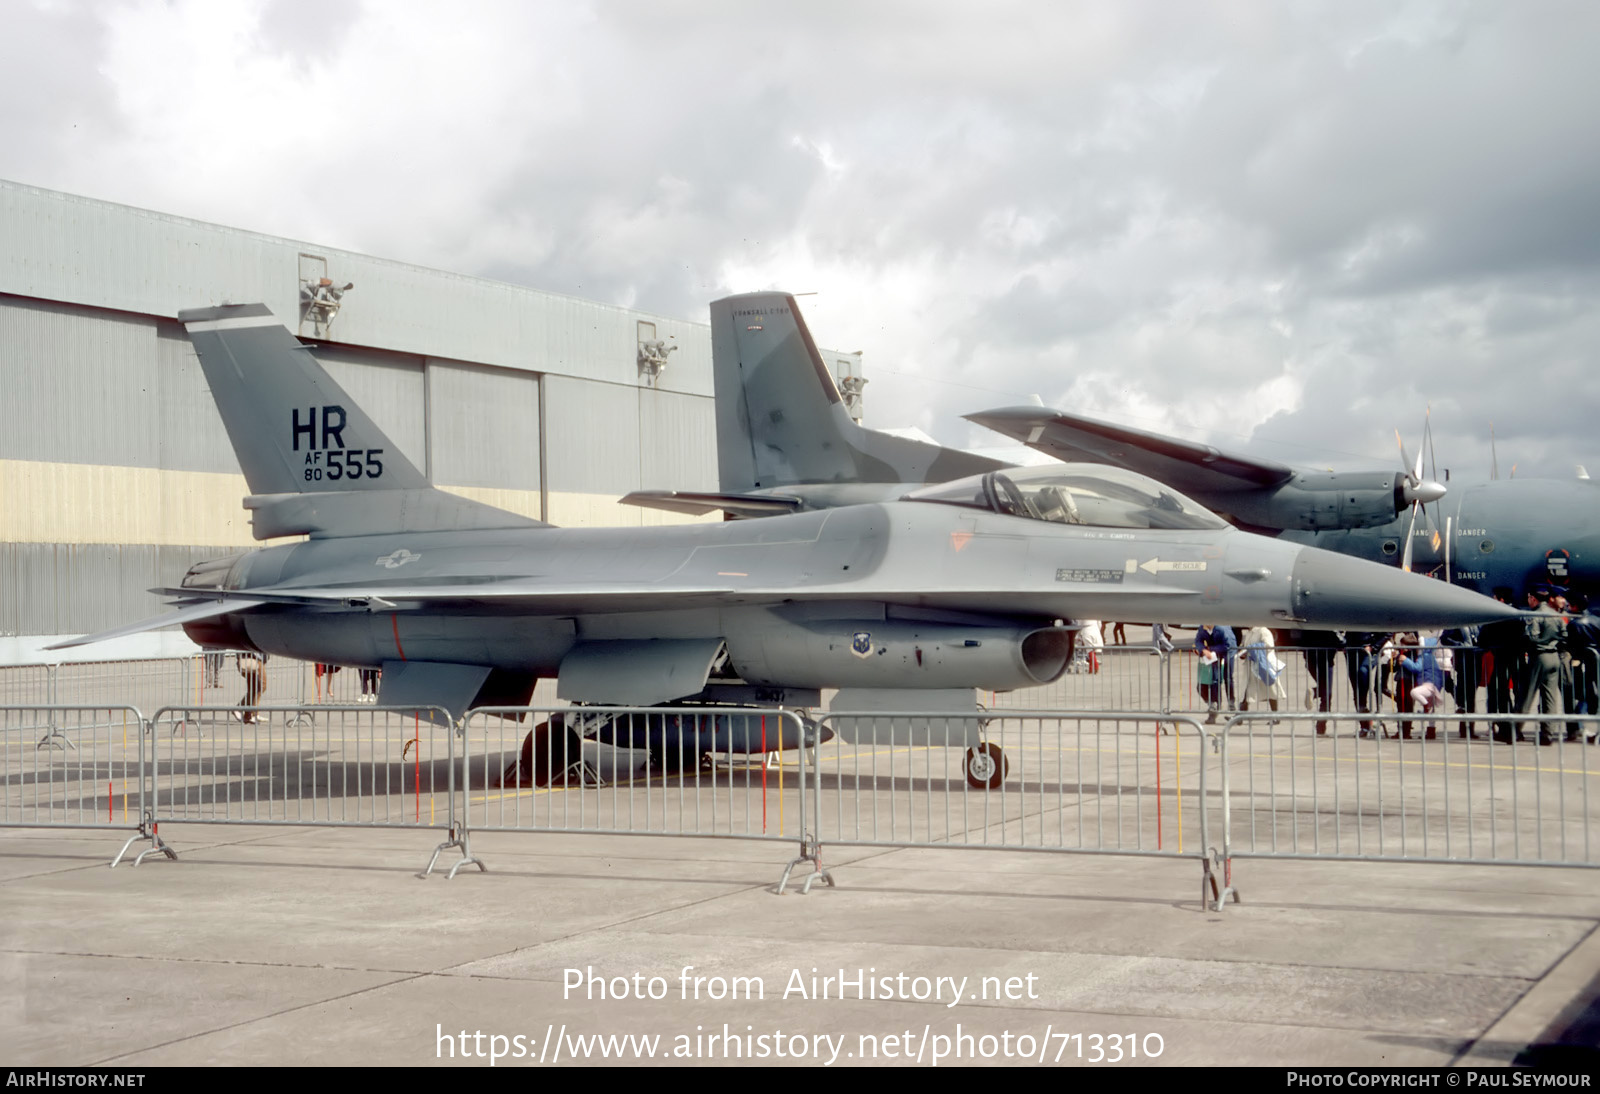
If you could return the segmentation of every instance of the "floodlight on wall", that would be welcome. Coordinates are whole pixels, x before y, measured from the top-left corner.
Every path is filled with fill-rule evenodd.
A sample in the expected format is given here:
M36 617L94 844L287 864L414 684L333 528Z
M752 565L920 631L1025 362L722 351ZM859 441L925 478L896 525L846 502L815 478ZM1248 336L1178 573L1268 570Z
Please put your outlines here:
M675 345L669 345L667 341L657 338L655 324L647 321L637 321L637 336L638 340L637 361L640 375L644 378L648 386L654 386L657 379L668 363L668 355L680 348Z
M352 281L340 287L334 284L330 278L324 277L302 280L301 289L302 322L310 321L314 326L316 337L326 336L327 330L341 307L343 294L354 288Z

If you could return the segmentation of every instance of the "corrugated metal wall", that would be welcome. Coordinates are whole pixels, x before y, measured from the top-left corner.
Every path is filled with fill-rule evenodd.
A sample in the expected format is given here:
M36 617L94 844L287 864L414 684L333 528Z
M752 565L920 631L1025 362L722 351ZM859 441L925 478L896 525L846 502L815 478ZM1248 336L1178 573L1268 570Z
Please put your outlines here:
M157 425L161 386L156 366L154 321L39 301L0 296L0 377L4 377L4 398L0 400L0 458L149 467L158 466Z
M432 479L439 484L537 491L540 487L539 444L539 378L532 374L430 359L427 363L427 398Z
M158 466L165 469L237 474L240 468L195 352L181 324L165 319L157 321L155 347L157 370L161 383L160 395L152 409Z
M619 496L640 487L639 391L638 387L581 381L559 375L545 378L546 424L546 455L551 490Z
M707 490L718 489L715 414L712 400L666 391L645 389L638 392L639 413L640 489Z
M232 302L262 301L293 330L310 336L300 325L299 282L302 253L325 259L328 276L337 283L355 282L326 338L412 355L472 361L517 370L566 374L622 383L637 383L637 319L654 321L658 337L680 347L659 381L663 389L712 396L710 334L707 324L653 316L610 305L113 204L0 180L0 292L172 319L182 309Z
M0 578L8 594L0 598L0 635L86 633L160 614L163 601L145 590L177 585L194 562L231 553L231 549L210 547L161 547L145 545L0 543Z
M427 431L422 358L342 345L316 344L313 353L331 376L372 419L414 465L427 473Z

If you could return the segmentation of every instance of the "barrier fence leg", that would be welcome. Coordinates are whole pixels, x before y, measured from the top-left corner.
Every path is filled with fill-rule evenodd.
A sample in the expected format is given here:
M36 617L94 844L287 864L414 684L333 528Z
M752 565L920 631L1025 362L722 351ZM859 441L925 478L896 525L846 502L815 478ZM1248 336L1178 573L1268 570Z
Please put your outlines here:
M465 745L465 720L453 723L452 731L448 736L451 755L447 758L447 797L451 814L448 839L435 848L427 866L419 876L425 878L431 874L442 852L450 848L459 848L463 857L452 866L446 878L452 880L463 866L474 863L481 872L487 872L487 866L471 852L470 833L466 824L467 811L464 799L470 782L466 768L469 762L468 751ZM456 775L456 745L458 738L462 742L460 762L462 769L459 787Z
M1237 903L1241 902L1240 894L1231 882L1231 859L1226 858L1217 849L1210 849L1202 861L1203 870L1202 887L1202 903L1206 910L1220 912L1228 900Z
M470 833L465 827L449 829L449 838L435 848L427 866L419 876L424 878L430 875L442 852L450 848L458 848L464 856L450 868L447 879L453 879L460 869L469 864L476 865L481 872L487 872L487 867L482 861L474 856L470 847Z
M836 887L836 883L821 861L821 844L810 828L807 805L808 791L808 771L818 787L818 812L820 818L820 769L817 746L810 749L799 748L800 763L800 814L799 819L800 843L798 855L786 865L776 889L777 895L784 895L793 870L803 863L809 863L812 869L801 888L802 895L808 894L812 885L819 877L831 887ZM805 724L799 723L800 744L804 745Z
M1231 773L1229 762L1230 731L1238 720L1232 719L1219 735L1203 736L1201 741L1210 740L1212 754L1220 757L1220 794L1222 805L1222 848L1207 847L1203 858L1202 905L1209 911L1221 912L1229 899L1234 903L1241 903L1240 893L1233 885L1231 875ZM1206 783L1202 769L1202 787ZM1202 744L1202 756L1206 750Z
M171 860L176 861L178 857L175 851L159 836L158 826L151 814L145 813L139 832L129 838L110 864L110 868L115 868L134 843L143 840L149 840L152 845L139 853L132 862L136 868L148 854L159 852Z
M56 750L65 751L69 749L77 751L78 747L71 739L63 733L57 722L57 676L58 666L52 665L47 667L48 691L48 702L51 708L48 713L47 732L35 745L35 751L48 747Z

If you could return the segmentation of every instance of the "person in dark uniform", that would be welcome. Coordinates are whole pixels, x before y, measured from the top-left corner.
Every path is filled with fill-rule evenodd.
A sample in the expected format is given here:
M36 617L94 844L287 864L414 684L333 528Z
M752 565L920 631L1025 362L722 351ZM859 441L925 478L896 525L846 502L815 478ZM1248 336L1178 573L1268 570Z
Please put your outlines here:
M1457 711L1471 714L1476 712L1476 693L1482 678L1479 645L1479 629L1475 627L1447 629L1441 634L1440 645L1451 650L1452 656L1451 691ZM1463 738L1476 738L1475 722L1462 722L1459 728L1459 736Z
M1354 699L1355 708L1358 713L1369 716L1372 711L1373 679L1377 667L1378 655L1386 636L1380 632L1346 632L1344 641L1347 672ZM1369 737L1374 736L1373 721L1369 717L1360 719L1360 736Z
M1529 657L1525 689L1519 708L1519 713L1530 714L1537 708L1546 715L1564 714L1560 686L1560 649L1563 643L1565 628L1564 622L1551 606L1549 590L1539 587L1529 592L1527 598L1528 608L1538 615L1527 621L1526 628ZM1540 721L1538 738L1541 745L1554 744L1556 721Z
M1574 613L1568 622L1567 635L1568 648L1572 656L1575 700L1574 708L1577 712L1591 715L1600 714L1600 674L1597 670L1597 656L1600 652L1600 619L1589 612L1587 601L1574 597ZM1587 739L1592 743L1596 741L1594 726L1591 722L1587 728ZM1580 737L1585 736L1584 724L1579 723Z
M1486 710L1490 715L1511 713L1515 708L1517 684L1521 676L1525 638L1523 625L1519 620L1511 619L1485 624L1479 629L1479 644L1482 655L1482 667L1487 683ZM1510 744L1522 737L1510 721L1492 721L1492 736L1494 740ZM1494 590L1494 598L1508 605L1511 601L1511 589L1502 587Z
M1235 697L1232 669L1237 643L1230 627L1207 624L1197 629L1194 647L1202 662L1201 673L1210 675L1210 681L1200 683L1201 696L1206 700L1208 709L1207 724L1215 723L1222 695L1225 688L1229 712L1234 711Z
M1330 712L1337 652L1346 645L1337 632L1329 631L1307 630L1298 633L1298 643L1303 647L1306 664L1315 688L1317 710L1323 714ZM1316 724L1316 733L1326 734L1327 724L1326 719L1319 719Z

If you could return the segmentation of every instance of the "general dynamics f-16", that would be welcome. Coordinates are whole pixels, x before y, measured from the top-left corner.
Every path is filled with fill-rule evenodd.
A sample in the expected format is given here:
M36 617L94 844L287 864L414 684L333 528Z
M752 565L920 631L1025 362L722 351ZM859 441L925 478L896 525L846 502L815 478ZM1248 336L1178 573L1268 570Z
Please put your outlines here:
M557 528L435 489L262 304L181 312L247 482L255 537L310 537L194 566L175 590L178 612L77 641L73 645L178 623L204 648L256 649L303 660L383 668L379 702L392 707L438 706L459 716L473 706L526 703L538 678L555 677L559 696L577 704L816 706L823 688L842 688L835 709L903 710L911 697L932 698L921 710L973 709L974 689L1009 690L1050 682L1065 670L1074 617L1248 625L1286 622L1371 629L1468 624L1517 614L1490 599L1389 568L1237 531L1183 495L1123 469L1081 465L984 472L887 500L753 520L646 528ZM759 742L736 727L752 719L654 720L645 740L623 736L633 720L602 723L600 739L649 748L659 761L679 748L694 754L804 745L810 741ZM821 365L790 307L738 320L779 354L799 339ZM969 782L998 786L1005 761L973 731L967 737Z
M1446 486L1423 476L1420 451L1413 465L1402 448L1400 472L1311 472L1207 446L1040 407L1013 407L973 414L966 417L1064 461L1101 463L1137 471L1178 488L1243 527L1430 575L1481 593L1509 588L1518 600L1527 589L1544 584L1593 596L1600 595L1600 494L1591 480L1512 479Z

